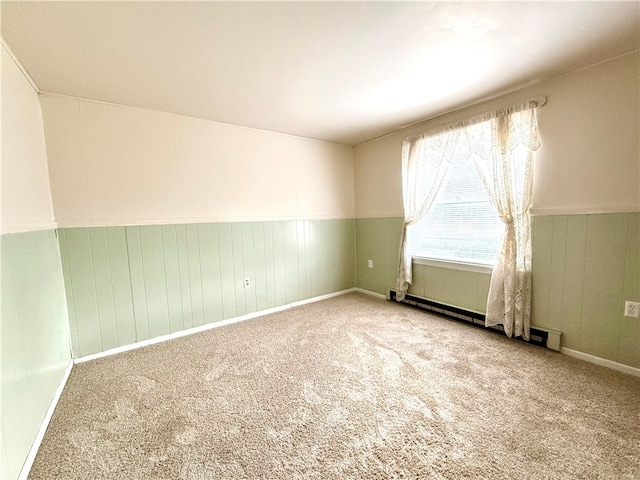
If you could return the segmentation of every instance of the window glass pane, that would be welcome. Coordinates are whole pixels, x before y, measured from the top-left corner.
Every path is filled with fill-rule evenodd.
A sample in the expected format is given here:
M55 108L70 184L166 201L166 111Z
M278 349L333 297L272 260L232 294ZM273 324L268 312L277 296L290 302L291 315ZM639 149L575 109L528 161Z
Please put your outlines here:
M490 202L485 190L471 161L464 162L456 161L451 167L432 208L422 221L410 229L412 244L412 255L422 257L488 265L493 265L496 259L504 226Z

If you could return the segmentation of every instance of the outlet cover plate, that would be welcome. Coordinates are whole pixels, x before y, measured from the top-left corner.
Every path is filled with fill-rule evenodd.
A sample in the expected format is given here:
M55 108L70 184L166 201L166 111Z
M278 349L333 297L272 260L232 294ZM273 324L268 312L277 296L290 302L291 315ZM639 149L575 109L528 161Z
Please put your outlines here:
M625 301L625 308L624 313L625 317L635 318L639 318L640 316L640 302Z

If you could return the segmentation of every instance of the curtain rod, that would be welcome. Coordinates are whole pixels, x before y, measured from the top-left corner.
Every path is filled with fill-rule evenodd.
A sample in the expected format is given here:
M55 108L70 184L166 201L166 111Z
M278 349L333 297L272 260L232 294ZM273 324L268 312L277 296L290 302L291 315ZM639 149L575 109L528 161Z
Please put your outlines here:
M395 134L404 130L407 130L455 113L461 112L468 109L492 102L496 99L494 98L465 106L455 110L440 114L418 122L378 136L355 145L353 146L355 147L369 143ZM526 102L531 101L536 103L536 109L546 105L547 97L543 95L532 97L520 102L511 103L511 105L515 105ZM483 115L493 111L509 107L500 107L472 116L474 117Z

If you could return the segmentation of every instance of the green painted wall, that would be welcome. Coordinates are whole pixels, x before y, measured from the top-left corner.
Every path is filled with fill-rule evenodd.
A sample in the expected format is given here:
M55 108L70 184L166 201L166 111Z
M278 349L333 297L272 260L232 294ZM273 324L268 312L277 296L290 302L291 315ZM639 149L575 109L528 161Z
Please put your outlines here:
M1 394L2 456L0 478L17 478L71 358L69 341L67 312L58 245L54 229L36 232L8 234L0 236L1 286Z
M640 328L638 320L623 317L624 300L640 301L640 213L557 216L537 216L532 219L533 243L533 285L532 324L562 331L562 346L634 367L640 367ZM394 288L401 218L369 218L356 220L356 286L382 294L389 288ZM418 265L413 268L414 282L410 290L414 294L449 304L485 312L490 275ZM367 268L367 259L373 259L374 269Z
M390 218L378 218L356 219L356 286L376 293L385 294L388 288L395 288L396 280L400 230L402 225L402 218L394 217ZM373 260L373 268L368 268L368 259Z
M59 236L74 356L79 357L198 326L350 288L355 285L355 223L353 219L341 220L318 220L113 227L72 228L59 230ZM252 286L245 288L242 281L250 276Z
M640 301L640 222L640 213L624 214L575 215L567 216L541 216L533 218L533 285L532 322L537 325L562 331L562 346L635 367L640 367L640 331L638 319L625 318L623 314L625 300Z

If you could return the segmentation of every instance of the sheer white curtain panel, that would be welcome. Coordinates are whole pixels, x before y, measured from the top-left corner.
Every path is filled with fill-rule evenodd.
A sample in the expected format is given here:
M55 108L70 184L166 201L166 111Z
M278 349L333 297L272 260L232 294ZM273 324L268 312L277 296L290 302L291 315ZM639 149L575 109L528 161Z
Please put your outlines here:
M409 138L404 141L402 149L402 172L404 219L401 229L399 256L399 265L396 286L396 296L397 302L403 300L412 281L412 252L410 244L411 239L407 233L407 229L422 219L430 209L435 199L457 150L460 146L461 130L456 127L451 127L444 130Z
M467 143L472 152L475 166L490 199L505 227L497 260L492 272L488 296L485 325L490 326L502 324L507 336L520 336L529 341L531 298L531 258L530 213L532 194L534 153L540 146L534 102L526 102L490 115L490 142L483 138L489 130L472 127L467 130Z

